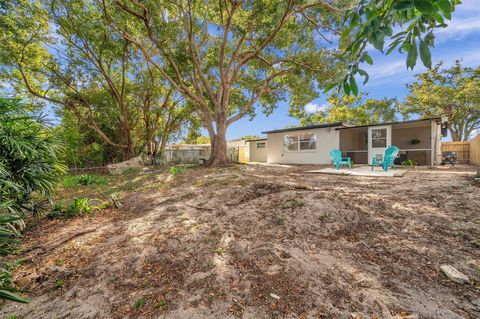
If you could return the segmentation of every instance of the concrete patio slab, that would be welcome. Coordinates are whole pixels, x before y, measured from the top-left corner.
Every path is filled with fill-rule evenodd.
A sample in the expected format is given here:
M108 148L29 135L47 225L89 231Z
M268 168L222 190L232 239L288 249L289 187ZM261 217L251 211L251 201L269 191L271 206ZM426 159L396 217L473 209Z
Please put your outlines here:
M401 177L405 175L409 170L398 170L400 169L395 170L391 169L387 172L383 171L381 167L375 167L373 171L372 171L370 166L360 166L362 167L357 167L350 169L341 169L337 170L334 168L330 167L317 170L311 170L306 173L316 173L338 175L347 175L358 176L379 177Z

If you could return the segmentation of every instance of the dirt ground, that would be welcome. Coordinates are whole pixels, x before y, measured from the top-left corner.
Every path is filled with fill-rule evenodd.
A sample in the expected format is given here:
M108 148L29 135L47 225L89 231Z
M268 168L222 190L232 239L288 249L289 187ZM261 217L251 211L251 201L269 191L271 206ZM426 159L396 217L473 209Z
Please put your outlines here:
M307 174L312 167L288 167L257 165L238 165L233 167L218 169L196 168L174 175L155 172L155 183L147 187L137 187L126 192L121 209L107 209L86 217L79 217L68 220L45 220L29 227L25 235L24 265L15 274L19 285L29 290L30 303L26 305L7 303L1 306L0 315L14 314L19 318L359 318L480 318L480 248L471 242L480 238L480 187L462 170L418 169L396 178L380 178ZM442 264L452 265L470 278L470 283L462 285L450 281L439 269Z

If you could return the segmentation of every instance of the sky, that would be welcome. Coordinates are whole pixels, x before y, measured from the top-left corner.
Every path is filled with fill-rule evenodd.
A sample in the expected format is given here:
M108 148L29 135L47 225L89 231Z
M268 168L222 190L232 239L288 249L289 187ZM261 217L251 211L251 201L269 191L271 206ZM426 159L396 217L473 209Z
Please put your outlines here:
M436 31L435 48L431 49L433 65L444 60L444 66L450 66L458 59L463 60L463 66L480 66L480 0L463 0L462 4L457 7L447 28ZM360 92L366 92L370 98L397 98L402 101L407 93L406 84L412 81L415 74L425 71L425 68L419 60L413 71L406 68L406 54L402 55L396 52L386 56L377 51L372 50L370 54L375 62L372 66L366 65L361 66L369 73L370 79L365 86L360 86ZM252 121L246 117L230 125L227 132L227 140L235 139L247 135L262 136L261 132L299 124L297 119L288 116L288 103L281 103L271 116L266 117L260 111ZM312 111L325 105L327 96L323 95L306 105L306 109Z

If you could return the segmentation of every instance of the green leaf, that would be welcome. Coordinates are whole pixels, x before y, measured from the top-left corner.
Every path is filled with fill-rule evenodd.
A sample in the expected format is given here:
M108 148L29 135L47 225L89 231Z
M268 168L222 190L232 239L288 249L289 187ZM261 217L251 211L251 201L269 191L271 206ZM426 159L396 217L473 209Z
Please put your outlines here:
M365 62L369 64L370 65L374 64L373 63L373 60L369 54L367 53L365 53L363 58Z
M344 83L343 81L343 86L345 94L350 95L350 88L349 84L345 81Z
M28 303L29 301L30 300L21 297L9 291L5 290L0 290L0 299L10 300L11 301L23 303Z
M445 13L450 13L452 10L452 5L449 0L438 0L437 3L441 10Z
M390 54L398 45L401 41L402 43L402 39L398 39L396 40L389 45L389 49L386 51L386 55Z
M336 87L340 84L338 83L334 83L327 85L323 92L323 93L327 93L332 89L335 87Z
M431 67L431 55L430 50L428 45L425 41L421 40L419 44L420 56L423 63L426 67L430 69Z
M413 8L413 1L411 0L404 0L406 1L401 1L396 3L394 7L394 10L399 10L397 11L405 10Z
M414 66L415 67L418 56L418 53L416 43L412 43L408 52L407 59L406 64L407 62L407 69L409 68L413 70Z
M443 24L444 24L444 20L443 16L439 13L435 13L435 19L438 23Z
M430 1L428 0L414 0L414 5L416 9L425 14L430 14L434 12L434 7Z
M349 84L352 92L356 97L358 94L358 88L355 78L352 73L349 79Z
M369 78L369 76L367 72L362 69L358 69L358 73L363 76L364 76L364 80L363 85L364 85L368 82Z
M372 44L377 50L381 51L383 50L384 42L384 36L381 32L377 31L371 35L370 39L369 39Z

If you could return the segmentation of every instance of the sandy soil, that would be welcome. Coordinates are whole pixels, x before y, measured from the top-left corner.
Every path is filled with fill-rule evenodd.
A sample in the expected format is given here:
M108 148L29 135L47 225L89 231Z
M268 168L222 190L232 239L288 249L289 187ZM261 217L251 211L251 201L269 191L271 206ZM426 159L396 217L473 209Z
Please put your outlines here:
M470 242L480 238L480 188L462 171L433 170L413 171L400 178L374 178L307 174L308 167L278 167L241 165L230 168L189 170L173 177L165 173L160 176L166 186L159 189L132 190L122 201L124 205L121 210L109 209L88 217L43 222L31 227L25 235L25 265L16 272L19 285L29 289L32 302L27 305L8 303L1 306L0 315L15 314L20 318L480 318L480 248ZM471 284L459 285L449 280L438 268L443 264L451 264L470 278Z

